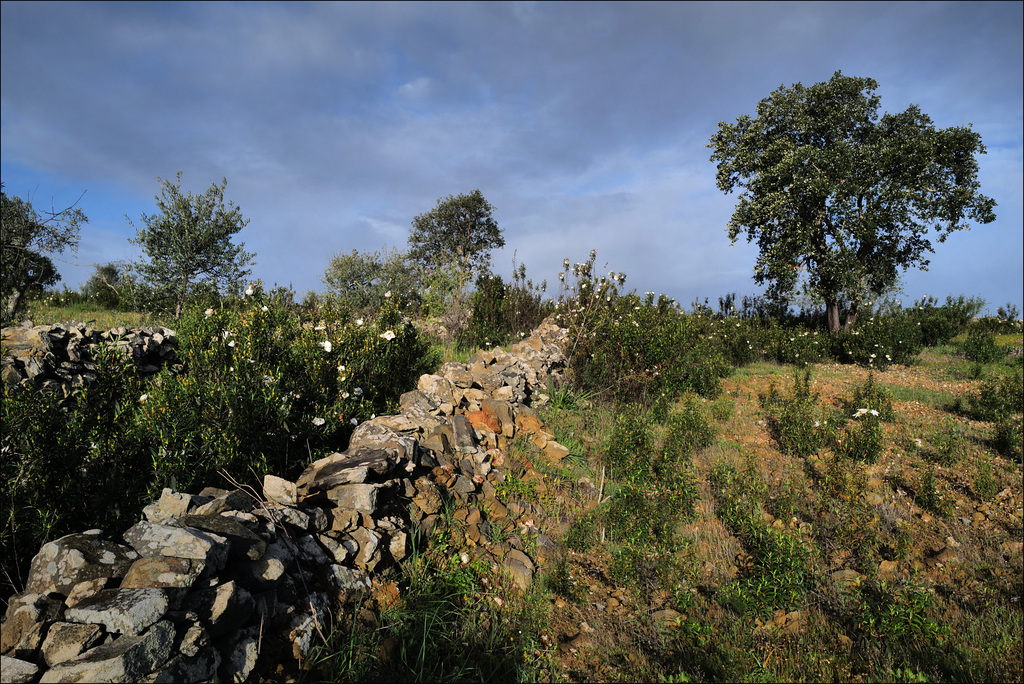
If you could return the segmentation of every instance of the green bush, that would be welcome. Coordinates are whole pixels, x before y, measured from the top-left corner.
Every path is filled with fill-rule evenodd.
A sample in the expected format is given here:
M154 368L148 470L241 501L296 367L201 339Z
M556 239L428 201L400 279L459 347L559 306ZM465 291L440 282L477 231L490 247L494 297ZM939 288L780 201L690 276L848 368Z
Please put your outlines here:
M852 427L848 424L841 435L837 436L835 440L835 446L837 453L847 458L868 463L875 463L884 449L884 434L882 429L880 412L875 409L862 409L854 413Z
M983 364L1001 360L1008 354L1006 349L996 344L994 334L987 332L979 327L971 327L966 340L960 345L965 359Z
M1024 376L1019 368L1013 372L999 377L991 377L983 381L977 395L969 395L957 401L957 409L977 420L997 421L1006 416L1024 413Z
M875 316L858 324L853 330L844 331L833 337L832 344L832 354L839 362L856 364L869 368L884 370L893 364L909 365L920 351L922 346L920 330L915 321L903 312Z
M849 411L855 411L861 408L877 411L880 419L885 422L895 421L896 415L892 401L892 392L888 389L875 383L873 372L868 377L864 384L856 389L850 399L843 401L845 408Z
M961 294L955 299L951 296L947 296L945 304L940 306L934 297L928 296L915 302L912 309L907 312L910 319L919 330L921 345L932 347L945 344L964 331L973 319L985 306L984 300L977 298L966 298Z
M793 396L786 398L780 396L774 382L770 386L768 394L760 396L761 405L766 414L766 421L769 433L777 443L779 449L782 453L805 457L815 454L823 446L830 429L827 418L819 402L820 396L810 388L810 370L806 370L802 375L798 372L794 374Z
M9 521L2 533L4 571L19 578L41 543L60 535L94 526L120 530L132 524L142 503L168 485L184 492L208 485L226 485L219 470L241 481L261 480L267 472L294 478L309 460L346 448L354 423L393 410L400 395L435 364L410 322L403 320L396 305L386 305L376 321L343 319L328 307L315 312L324 317L314 324L302 324L295 313L279 303L265 300L259 284L237 309L188 310L178 324L180 372L166 368L146 385L136 378L134 365L111 347L94 352L101 380L87 388L77 388L67 400L20 386L4 389L2 460L5 518Z
M680 409L669 417L667 423L667 431L661 453L655 463L655 473L659 475L668 473L674 468L684 465L694 453L711 445L715 436L715 427L693 395L687 395Z
M617 418L606 451L608 464L611 471L608 476L624 481L632 480L643 481L647 476L652 462L653 439L651 426L642 406L636 403L626 405Z
M1024 420L1019 413L1015 415L1007 415L1001 418L996 422L995 429L994 445L999 452L1006 456L1015 460L1019 463L1024 464Z
M464 332L462 343L470 349L509 345L526 336L544 320L553 310L553 304L543 301L542 296L547 283L537 288L526 277L524 264L514 271L512 284L505 284L500 276L483 275L478 278L475 291L470 299L472 314L467 328Z

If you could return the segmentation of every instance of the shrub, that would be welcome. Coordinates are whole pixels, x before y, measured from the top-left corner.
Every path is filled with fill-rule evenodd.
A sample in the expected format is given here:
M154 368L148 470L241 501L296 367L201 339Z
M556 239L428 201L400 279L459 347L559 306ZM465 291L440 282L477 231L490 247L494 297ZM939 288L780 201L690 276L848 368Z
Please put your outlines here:
M715 437L715 426L709 419L693 395L687 395L680 410L670 416L667 422L667 430L660 456L655 463L655 473L659 475L670 471L674 468L684 465L696 451L710 446Z
M806 370L801 378L800 372L794 374L793 396L785 399L779 395L774 383L771 384L768 394L760 396L762 408L766 414L766 420L769 433L777 443L779 450L783 453L806 457L816 453L822 446L829 429L828 422L819 403L819 394L810 390L810 371Z
M892 392L884 387L876 384L873 373L870 373L863 386L857 388L850 399L843 401L845 408L849 411L855 411L860 408L865 408L877 411L879 417L882 421L889 422L895 420L896 416L892 401Z
M627 404L618 417L609 439L609 443L606 451L608 464L614 476L622 480L645 480L650 468L652 455L652 429L642 407L636 403Z
M525 265L521 265L513 272L513 283L505 284L500 276L483 275L478 278L475 291L470 299L472 315L463 336L463 343L470 348L506 345L519 340L541 323L553 310L553 304L543 302L542 296L547 283L536 288L526 277Z
M870 368L884 370L892 364L909 365L921 350L921 336L919 328L913 320L902 312L871 317L852 330L842 332L833 338L832 353L840 362L853 363Z
M1007 353L1006 349L997 345L993 334L985 331L979 327L972 327L965 341L960 345L965 358L971 361L983 364L1000 360L1006 357Z
M835 445L837 453L852 460L870 463L875 463L884 449L884 435L881 425L881 414L875 409L862 409L855 411L853 418L853 427L847 426L842 435L836 438Z
M957 401L957 408L962 412L978 420L991 421L997 421L1005 416L1024 413L1024 382L1020 368L1015 370L1011 373L998 377L986 379L982 384L977 395L969 395Z
M1024 464L1024 421L1021 414L1007 415L1001 418L996 422L994 444L997 450L1004 455L1015 460L1019 463Z

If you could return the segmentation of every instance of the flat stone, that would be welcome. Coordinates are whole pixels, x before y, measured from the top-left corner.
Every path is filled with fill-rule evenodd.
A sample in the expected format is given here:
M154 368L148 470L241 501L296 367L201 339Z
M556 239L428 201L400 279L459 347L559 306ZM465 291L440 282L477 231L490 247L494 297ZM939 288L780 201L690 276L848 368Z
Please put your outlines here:
M167 590L157 588L139 589L128 588L124 589L106 589L66 610L65 620L82 623L103 625L108 631L131 636L139 635L150 626L158 622L168 610L170 604Z
M267 473L264 478L263 487L263 494L266 499L286 506L297 506L298 500L297 487L295 483Z
M186 514L191 503L192 498L190 494L174 492L171 488L164 488L159 499L143 508L143 514L150 523L161 523L173 518Z
M225 537L191 528L167 524L155 524L145 521L141 521L123 534L125 540L143 557L162 556L196 559L206 561L208 573L216 573L224 567L228 556L229 544Z
M216 515L184 515L168 523L173 526L197 530L227 540L229 545L228 554L229 560L255 560L261 557L266 547L266 543L254 532L245 525L229 516L220 514Z
M86 651L75 658L46 671L40 680L43 684L61 682L137 682L167 660L172 650L175 634L173 623L162 621L152 626L145 634L134 636L124 636Z
M0 656L0 671L2 671L3 681L12 684L20 684L33 682L39 671L39 667L33 663L16 658L5 656Z
M372 514L376 512L379 486L372 484L349 484L337 486L328 492L328 497L338 508L346 510L353 510L361 513Z
M67 595L73 587L81 582L103 578L121 578L139 555L135 550L115 542L103 540L98 531L94 533L78 533L69 535L43 545L32 561L26 583L25 593L47 594L56 592Z
M42 657L48 667L53 667L76 657L85 651L97 645L106 633L101 626L94 624L83 624L63 622L57 622L51 626L41 648Z
M140 559L133 564L121 582L121 588L148 588L171 587L186 588L192 585L205 567L205 562L198 559L191 559L162 556L156 556Z

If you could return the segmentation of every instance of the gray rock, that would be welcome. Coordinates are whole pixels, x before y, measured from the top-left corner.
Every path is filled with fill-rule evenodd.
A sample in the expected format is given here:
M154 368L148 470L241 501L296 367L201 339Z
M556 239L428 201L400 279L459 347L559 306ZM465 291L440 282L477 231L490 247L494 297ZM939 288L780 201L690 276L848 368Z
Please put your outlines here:
M4 656L0 656L0 670L2 674L3 681L12 684L17 684L28 683L34 681L40 669L33 663L13 657Z
M26 584L26 593L48 594L55 591L67 595L74 586L82 582L102 578L122 578L133 562L139 558L138 553L130 548L114 542L103 540L98 532L71 534L44 545L32 560Z
M147 589L110 589L104 590L66 610L65 615L66 620L82 623L103 625L108 631L131 636L139 635L150 626L158 622L166 613L170 605L167 590L156 588Z
M337 486L328 493L329 498L341 510L351 510L371 515L377 510L377 503L379 486L372 484L350 484Z
M143 508L143 514L150 523L161 523L172 518L178 517L187 513L192 497L188 494L175 492L169 488L164 488L159 499Z
M261 557L266 548L266 543L254 532L240 522L228 516L222 515L184 515L168 523L174 526L198 530L227 540L229 544L228 557L231 560L237 559L256 560Z
M94 624L83 624L63 622L57 622L51 626L41 648L42 657L47 666L53 667L76 657L82 653L98 644L106 633L101 626Z
M170 657L175 635L174 625L167 621L162 621L152 626L145 634L137 636L124 636L86 651L75 658L46 671L40 681L44 684L55 682L137 682L153 671Z
M167 524L155 524L142 520L123 534L125 540L143 557L169 556L202 560L207 564L207 573L214 574L224 568L230 547L226 538L209 532Z
M21 659L34 660L50 625L62 618L64 611L64 602L39 594L23 594L12 599L6 612L6 619L0 629L0 653Z
M236 582L231 581L212 589L194 593L189 596L185 605L199 616L210 635L215 638L235 630L245 624L255 609L255 603L250 593Z
M218 672L222 681L241 683L247 680L257 663L259 653L258 649L259 633L258 627L254 626L241 631L231 639L222 650L224 656L220 665Z
M263 489L263 494L266 499L286 506L296 506L298 502L297 489L296 484L287 480L273 475L268 474L264 476Z

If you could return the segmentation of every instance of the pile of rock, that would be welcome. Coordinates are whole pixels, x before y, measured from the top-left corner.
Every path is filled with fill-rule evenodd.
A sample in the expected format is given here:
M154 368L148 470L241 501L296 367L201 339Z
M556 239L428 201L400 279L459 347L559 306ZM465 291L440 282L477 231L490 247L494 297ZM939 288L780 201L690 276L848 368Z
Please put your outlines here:
M467 364L446 364L437 375L422 375L417 389L402 395L399 415L377 417L356 427L348 448L312 463L294 483L268 475L261 491L205 489L196 496L167 490L143 511L145 519L125 532L121 542L105 540L99 530L71 535L45 545L33 560L25 592L10 601L0 636L5 681L92 681L197 682L215 677L227 681L245 681L261 657L266 662L305 658L332 611L372 588L374 573L403 560L447 514L463 522L465 559L488 563L523 588L529 585L536 566L560 551L544 533L543 512L538 505L497 496L507 476L544 487L540 474L508 452L513 439L527 439L547 458L557 462L568 453L544 427L531 405L544 398L541 390L564 363L561 347L565 332L549 321L508 353L498 348L477 353Z
M173 330L160 327L145 327L128 329L121 327L103 331L84 326L33 326L28 322L20 326L2 328L3 357L0 361L0 373L5 384L31 383L44 390L62 392L66 397L73 388L94 382L97 378L95 358L97 345L112 346L125 358L130 358L142 376L155 374L165 364L176 365L179 361L176 355L177 338Z

